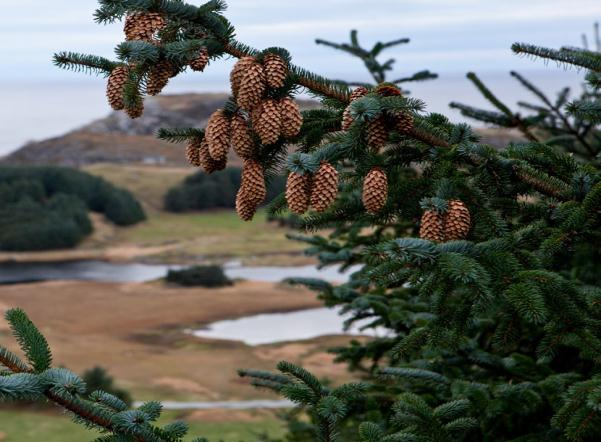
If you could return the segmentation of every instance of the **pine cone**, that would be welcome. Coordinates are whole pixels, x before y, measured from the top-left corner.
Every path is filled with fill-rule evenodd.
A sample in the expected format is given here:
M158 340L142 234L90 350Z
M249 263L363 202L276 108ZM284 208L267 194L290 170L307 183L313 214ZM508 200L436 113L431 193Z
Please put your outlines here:
M205 68L209 60L209 53L206 47L202 47L197 55L189 64L192 70L197 71L203 71Z
M242 220L247 221L252 220L257 209L257 205L252 200L249 195L249 190L243 185L241 185L237 193L235 206L237 214Z
M466 238L470 230L471 224L471 218L469 210L463 202L459 200L450 200L448 203L448 209L444 217L444 235L446 241L454 240L458 240Z
M252 138L251 133L246 120L242 115L238 113L233 118L231 122L231 143L234 150L239 157L245 159L249 158L252 156L254 149L254 142Z
M369 91L366 87L360 86L353 90L348 101L351 102L357 99L366 95Z
M409 112L404 112L399 114L396 118L395 125L396 129L399 133L403 133L405 134L411 132L414 126L414 118Z
M354 120L351 114L350 110L350 106L347 106L343 112L341 126L342 130L349 130L352 125Z
M211 115L208 121L207 127L205 131L205 136L208 142L209 152L212 158L217 162L221 162L227 159L230 142L230 122L228 118L224 113L223 109L219 109Z
M106 93L107 98L110 105L114 110L120 110L124 108L123 94L123 90L129 75L129 67L124 65L122 66L118 66L113 69L108 79Z
M280 135L282 122L279 104L275 99L265 99L261 105L261 110L255 125L254 129L258 136L260 137L262 144L268 145L276 142Z
M248 68L242 78L239 89L237 99L237 104L242 108L246 110L251 110L261 102L266 89L265 74L262 66L258 63L253 63Z
M363 190L362 197L363 203L367 211L373 214L379 212L386 203L388 194L388 186L387 177L384 171L378 167L373 167L366 176L363 185Z
M126 40L141 40L150 41L156 32L164 27L166 23L164 18L160 13L152 12L134 12L126 17L124 27L124 31L126 36Z
M422 215L419 234L420 238L431 241L438 242L444 241L444 227L443 216L434 210L426 210Z
M313 184L311 194L311 205L316 212L323 212L335 201L338 191L338 171L329 163L325 161L321 163L319 168L313 178Z
M308 173L302 174L291 172L288 176L286 186L286 190L285 195L288 206L291 212L301 215L307 211L310 202L311 178Z
M257 161L251 160L245 160L243 166L241 182L241 187L246 188L245 198L254 203L255 207L261 204L264 200L266 196L266 189L263 168Z
M230 74L230 81L232 93L235 97L238 94L241 82L244 75L247 72L248 68L256 62L254 57L249 56L245 57L242 57L234 66Z
M125 107L125 111L128 116L133 119L135 119L141 116L142 116L144 109L144 104L142 98L139 98L134 105Z
M290 97L286 97L280 100L280 109L282 121L281 122L281 133L283 137L288 138L296 137L300 131L303 121L298 104Z
M196 167L200 167L201 165L200 159L199 150L201 143L198 139L194 138L195 139L190 140L186 147L186 158L190 164Z
M288 67L285 61L279 56L275 54L267 54L263 59L263 64L266 76L266 81L268 86L274 89L278 89L284 86L286 78L288 74Z
M383 83L376 87L376 93L377 93L381 96L385 97L392 96L397 96L401 95L401 90L396 86L392 84L388 83Z
M223 170L226 166L227 162L227 158L220 161L217 161L212 158L209 152L209 144L205 136L198 149L200 167L208 174L212 174L214 172L219 170Z
M367 129L367 139L369 147L376 151L378 150L386 144L388 137L388 133L386 128L385 121L384 117L380 115L375 119L368 122Z
M167 84L175 71L175 66L169 60L161 60L154 66L150 70L148 77L146 89L148 95L158 95Z

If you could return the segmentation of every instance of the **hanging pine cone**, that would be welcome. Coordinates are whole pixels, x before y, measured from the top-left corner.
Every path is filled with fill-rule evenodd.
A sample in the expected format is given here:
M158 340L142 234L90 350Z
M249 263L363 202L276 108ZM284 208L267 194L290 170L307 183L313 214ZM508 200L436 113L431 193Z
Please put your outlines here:
M414 119L411 114L407 112L403 112L396 116L395 123L396 130L400 133L404 133L405 134L411 132L414 126Z
M208 142L209 152L212 158L216 161L221 162L227 159L230 142L230 121L222 109L218 109L211 116L208 121L205 136Z
M200 167L201 165L199 151L201 143L197 138L194 138L189 141L186 147L186 158L190 164L196 167Z
M422 215L419 234L420 238L431 241L438 242L444 241L444 227L443 216L435 210L426 210Z
M252 220L257 209L257 205L252 202L251 198L249 198L248 189L241 185L237 193L235 206L237 214L242 220L247 221Z
M335 201L338 191L338 172L330 163L323 161L313 178L313 182L311 194L311 205L316 212L323 212Z
M237 113L232 119L231 124L231 143L234 150L239 157L245 159L249 158L252 156L254 149L254 142L252 138L251 133L246 120L241 114Z
M286 186L285 197L290 211L296 214L301 215L307 211L310 202L311 178L308 173L300 174L292 171L288 176Z
M276 142L280 135L282 122L279 104L275 99L267 99L262 102L260 114L253 129L261 139L262 144L268 145Z
M367 141L370 148L376 151L383 147L386 143L388 138L388 133L387 131L384 117L381 115L376 118L368 122L367 127Z
M369 91L366 87L360 86L353 90L350 96L349 101L349 102L353 102L353 101L366 95Z
M212 158L209 152L209 144L205 136L198 149L200 167L208 174L212 174L214 172L219 170L223 170L226 166L227 162L227 158L220 161L217 161Z
M347 107L343 112L341 126L342 130L349 130L354 120L352 116L350 111L350 107Z
M343 114L341 125L342 130L349 130L354 120L351 114L350 107L350 103L359 98L367 94L370 91L364 87L357 87L351 94L349 100L349 106L346 107Z
M258 63L253 63L248 68L242 78L239 89L237 99L237 104L242 108L246 110L250 110L260 103L266 90L265 74L262 66Z
M246 57L242 57L234 66L230 74L230 81L232 93L235 97L238 94L241 82L244 75L247 71L251 65L255 64L256 61L254 57L248 56Z
M168 60L160 60L156 65L151 68L148 77L146 89L148 95L154 96L159 94L168 83L169 80L172 76L175 70L173 63Z
M189 64L192 70L197 71L203 71L205 68L209 60L209 53L206 47L202 47L199 51L198 55L192 60Z
M375 90L377 94L384 97L395 96L399 96L401 95L401 91L396 85L389 83L384 83L379 85L378 85Z
M125 111L128 116L133 119L135 119L141 116L142 116L144 109L144 105L143 101L140 97L133 105L125 107Z
M280 100L281 124L281 133L283 137L288 138L295 137L300 131L303 121L298 104L290 97L286 97Z
M454 240L458 240L466 238L470 230L471 224L471 218L469 210L463 202L459 200L450 200L448 203L448 209L444 216L444 236L446 241Z
M135 12L127 16L124 25L124 31L126 36L126 40L141 40L150 41L156 32L163 28L166 23L164 18L160 13L143 11L145 12Z
M124 108L123 93L124 87L128 79L129 73L129 68L126 66L117 66L112 70L107 83L106 96L111 107L115 110L120 110Z
M384 171L378 167L374 167L369 172L364 179L362 197L363 203L367 211L373 214L379 212L386 203L388 194L388 186L387 177Z
M261 204L264 200L266 196L266 188L263 168L260 163L254 160L245 160L243 166L241 181L241 186L246 188L245 198L254 203L255 207Z
M284 86L285 80L288 74L288 67L285 61L279 56L275 54L267 54L263 59L263 64L266 76L266 81L268 86L275 89L278 89Z

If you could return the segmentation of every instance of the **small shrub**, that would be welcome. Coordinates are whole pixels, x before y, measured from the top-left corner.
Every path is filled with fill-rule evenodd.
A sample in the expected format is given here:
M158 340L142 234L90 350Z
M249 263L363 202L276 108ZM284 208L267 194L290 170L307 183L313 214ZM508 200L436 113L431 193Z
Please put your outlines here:
M232 285L232 282L225 274L221 266L210 265L208 266L195 266L181 270L169 270L166 278L168 282L174 283L183 286L221 287Z
M114 386L114 378L108 374L107 370L102 367L96 366L84 372L82 378L86 385L86 395L89 395L96 391L103 391L119 398L129 406L131 406L133 402L132 398L129 392L123 389Z

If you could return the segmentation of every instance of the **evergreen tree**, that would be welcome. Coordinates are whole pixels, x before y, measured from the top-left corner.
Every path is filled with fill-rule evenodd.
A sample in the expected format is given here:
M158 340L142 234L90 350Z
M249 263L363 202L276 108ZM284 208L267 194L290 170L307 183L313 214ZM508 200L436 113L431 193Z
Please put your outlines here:
M348 323L371 318L369 326L389 329L387 336L337 349L338 359L364 375L366 382L330 388L302 368L281 362L276 373L247 370L240 372L257 386L272 389L302 406L312 421L297 424L289 440L436 441L460 440L594 441L601 435L601 322L599 272L601 185L598 167L601 55L589 49L564 48L556 50L515 43L513 51L586 69L587 90L577 99L546 102L529 117L517 116L472 75L474 82L500 112L487 112L462 105L463 111L482 120L521 129L530 140L499 151L482 143L466 124L453 124L442 115L424 113L424 104L384 80L391 62L379 63L376 58L390 43L379 43L371 50L361 49L354 33L349 44L323 43L361 57L378 85L362 85L351 91L342 81L331 81L292 65L287 51L274 47L260 52L233 40L234 29L221 14L225 3L213 0L197 8L176 0L101 0L95 19L103 23L125 18L126 42L117 46L118 61L71 53L57 54L56 61L60 66L108 75L108 97L112 105L135 117L143 111L143 94L156 92L164 82L189 66L201 71L206 62L228 54L241 59L232 72L233 98L211 118L206 131L192 129L160 131L161 138L188 142L188 159L210 172L224 167L230 142L245 163L235 208L247 220L265 197L264 177L281 166L290 143L300 147L288 160L289 178L286 193L272 204L273 211L314 209L303 217L304 228L332 228L328 236L294 236L312 245L309 251L324 265L362 265L346 284L334 285L318 280L295 280L318 291L327 306L339 305L352 316ZM21 310L12 310L6 315L29 361L28 365L4 349L0 355L7 372L0 379L0 397L18 399L44 396L74 413L78 421L108 431L105 441L169 441L182 439L186 426L178 423L160 429L153 424L161 409L155 402L133 411L103 392L85 400L82 380L66 370L52 368L48 344ZM302 113L302 128L290 96L299 86L322 98L323 108ZM541 99L533 85L516 77Z

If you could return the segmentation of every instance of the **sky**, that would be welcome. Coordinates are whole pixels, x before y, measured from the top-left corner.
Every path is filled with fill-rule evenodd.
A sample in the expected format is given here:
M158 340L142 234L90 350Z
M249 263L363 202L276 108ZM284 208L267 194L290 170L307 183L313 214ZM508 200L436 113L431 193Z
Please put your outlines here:
M505 73L515 69L540 79L553 91L564 83L577 85L582 73L564 71L553 65L512 54L510 47L514 41L523 41L553 47L568 45L580 46L582 32L592 33L593 22L601 18L601 0L310 0L296 1L274 0L229 0L226 15L235 26L237 39L257 48L283 46L289 50L295 64L329 77L360 81L369 79L361 62L337 51L314 44L315 37L340 42L347 41L349 29L358 29L360 41L370 46L377 41L409 37L412 43L396 47L384 55L398 59L392 77L397 78L425 69L440 73L440 80L412 86L412 93L430 103L430 110L448 112L447 102L457 98L477 105L479 99L463 75L474 70L513 98L518 94ZM52 0L52 7L41 7L41 0L1 0L0 29L0 97L4 103L0 110L0 125L11 129L0 137L0 155L29 140L55 135L107 114L102 81L97 78L58 69L51 62L53 53L63 50L91 53L114 58L114 46L123 40L121 23L104 26L94 23L92 15L97 5L95 0ZM221 60L211 64L204 73L179 76L170 83L165 92L202 91L224 91L227 87L228 72L235 60Z

